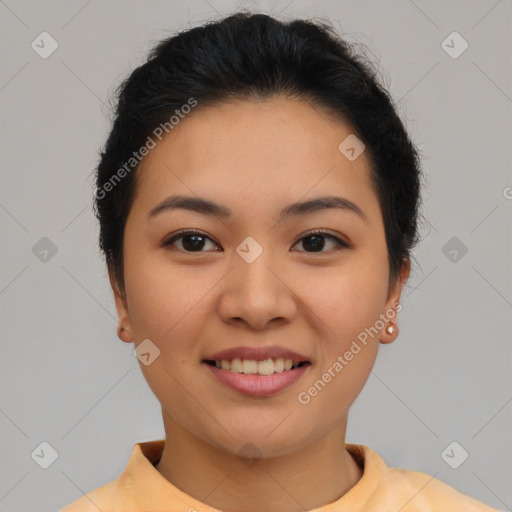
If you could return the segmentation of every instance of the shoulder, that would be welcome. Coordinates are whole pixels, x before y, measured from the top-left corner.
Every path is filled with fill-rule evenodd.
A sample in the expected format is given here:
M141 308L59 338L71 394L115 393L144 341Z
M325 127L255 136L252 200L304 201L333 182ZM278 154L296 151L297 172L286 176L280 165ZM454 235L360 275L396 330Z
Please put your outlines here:
M496 509L485 504L468 495L461 493L453 487L430 475L421 472L403 469L389 468L385 477L387 486L391 489L399 489L402 494L405 501L402 512L416 511L420 510L437 511L441 512L447 510L451 512L496 512Z
M346 446L364 470L361 480L347 495L346 501L352 505L351 501L362 509L397 510L404 512L474 512L497 512L497 509L490 507L470 496L460 492L453 487L436 478L437 472L434 476L418 471L388 467L383 458L367 446L350 444Z
M117 479L87 493L58 511L59 512L98 512L98 510L120 510L120 507L127 506L135 506L139 504L138 494L131 482L129 476L124 472Z
M114 510L118 511L125 510L147 510L147 499L168 490L169 484L155 469L152 464L162 452L165 443L163 439L145 442L139 442L133 445L131 455L123 472L114 480L85 494L75 501L62 508L57 512L97 512L101 510Z

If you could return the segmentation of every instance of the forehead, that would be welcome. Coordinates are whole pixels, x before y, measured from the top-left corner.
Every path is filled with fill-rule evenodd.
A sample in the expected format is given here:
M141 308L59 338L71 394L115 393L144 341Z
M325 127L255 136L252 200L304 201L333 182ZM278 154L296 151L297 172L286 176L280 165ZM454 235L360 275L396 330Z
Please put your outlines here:
M183 118L144 158L138 170L137 198L148 207L173 192L212 197L225 204L233 204L233 200L266 203L289 203L311 195L315 196L336 193L356 202L377 203L370 176L370 159L365 149L355 160L348 159L338 146L349 137L354 137L353 130L349 124L308 103L287 98L275 98L265 102L236 101L205 107L199 104L191 114Z

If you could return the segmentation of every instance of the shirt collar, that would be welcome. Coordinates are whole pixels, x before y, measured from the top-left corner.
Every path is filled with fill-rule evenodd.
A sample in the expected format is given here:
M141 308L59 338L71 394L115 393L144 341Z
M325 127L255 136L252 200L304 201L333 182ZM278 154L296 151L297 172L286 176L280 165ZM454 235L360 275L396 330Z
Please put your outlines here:
M162 476L154 466L162 454L165 444L165 439L135 443L125 472L146 507L153 508L171 507L175 511L185 512L194 508L198 512L220 512L183 492ZM357 484L336 501L309 512L338 512L353 511L357 506L358 510L367 503L377 491L387 466L380 456L365 445L348 444L344 446L358 462L363 469L363 475Z

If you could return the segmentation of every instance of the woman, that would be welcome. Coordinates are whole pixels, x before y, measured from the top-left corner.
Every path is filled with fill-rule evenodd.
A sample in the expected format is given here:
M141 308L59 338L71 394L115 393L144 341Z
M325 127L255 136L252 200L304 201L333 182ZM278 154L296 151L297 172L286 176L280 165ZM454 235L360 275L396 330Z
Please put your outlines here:
M135 444L126 470L116 479L64 508L63 512L102 510L271 512L318 511L489 511L494 510L425 473L388 468L382 458L367 446L345 443L348 411L369 377L381 343L391 343L397 338L401 291L411 271L411 250L417 244L421 176L418 153L396 113L388 92L379 84L371 67L326 25L302 20L284 23L265 15L236 14L158 42L145 64L135 70L120 86L115 120L97 170L96 213L100 223L100 246L105 256L118 314L120 339L134 345L144 376L161 405L166 439Z

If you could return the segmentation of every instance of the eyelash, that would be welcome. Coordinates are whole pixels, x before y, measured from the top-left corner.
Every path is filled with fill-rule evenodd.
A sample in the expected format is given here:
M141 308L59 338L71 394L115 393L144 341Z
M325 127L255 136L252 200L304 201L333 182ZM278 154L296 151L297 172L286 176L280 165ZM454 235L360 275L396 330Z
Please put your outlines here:
M327 230L317 229L319 230L313 230L301 236L301 238L293 245L295 245L304 239L316 235L324 235L324 237L336 241L338 246L332 250L338 251L343 249L347 249L350 247L348 243L333 235ZM203 232L194 230L182 230L175 234L170 238L164 241L161 245L163 247L170 247L174 242L187 235L198 235L210 239L214 244L215 242ZM330 250L326 251L313 252L301 251L310 254L320 254L329 252ZM205 251L182 251L188 254L207 252Z

